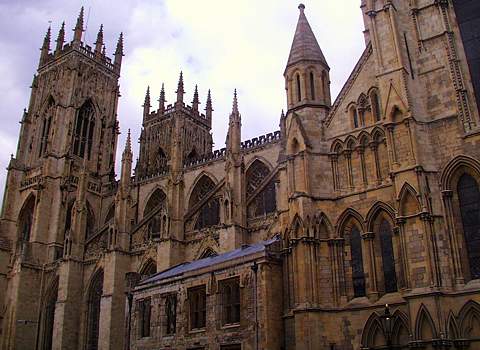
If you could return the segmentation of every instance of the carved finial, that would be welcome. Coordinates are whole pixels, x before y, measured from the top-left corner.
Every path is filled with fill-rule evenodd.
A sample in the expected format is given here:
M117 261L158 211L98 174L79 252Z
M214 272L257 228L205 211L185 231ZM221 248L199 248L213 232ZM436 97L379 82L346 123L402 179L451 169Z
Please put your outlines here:
M39 62L39 66L41 66L47 62L50 49L51 30L50 26L49 26L42 45L41 49L41 53Z
M281 113L281 117L282 119L285 118L284 110L282 109Z
M106 56L106 47L104 43L102 50L102 55L105 56Z
M159 110L160 114L163 114L165 109L165 103L166 101L165 96L164 83L162 83L162 87L160 92L160 96L158 101L159 103Z
M176 90L177 96L177 103L183 103L183 96L185 92L184 90L183 73L181 70L178 83L177 92Z
M234 93L233 106L232 110L232 114L237 114L239 113L238 106L237 94L237 90L235 88Z
M102 50L104 37L103 36L103 24L101 24L97 37L95 44L95 54L99 56Z
M145 95L145 100L143 103L143 115L144 117L149 114L150 114L150 106L151 108L150 101L150 86L147 86L147 92Z
M65 22L63 22L58 34L56 42L56 47L55 51L56 53L61 51L63 47L63 43L65 42Z
M209 88L207 96L206 106L205 111L206 109L206 118L211 121L212 117L212 113L213 109L212 104L211 92Z
M125 147L123 154L125 155L128 154L126 153L131 154L131 132L129 128L128 130L127 137Z
M80 12L79 16L78 16L76 25L74 29L74 37L73 41L79 43L81 42L82 35L83 31L84 17L84 8L82 5Z
M200 103L199 100L198 87L199 86L195 85L194 98L193 96L192 106L195 111L198 111L198 107Z
M305 5L302 3L301 2L298 6L298 9L301 11L299 12L304 12L305 8Z
M117 43L116 50L114 56L114 65L116 69L117 72L121 72L120 71L122 60L123 55L124 57L123 46L123 32L121 32Z

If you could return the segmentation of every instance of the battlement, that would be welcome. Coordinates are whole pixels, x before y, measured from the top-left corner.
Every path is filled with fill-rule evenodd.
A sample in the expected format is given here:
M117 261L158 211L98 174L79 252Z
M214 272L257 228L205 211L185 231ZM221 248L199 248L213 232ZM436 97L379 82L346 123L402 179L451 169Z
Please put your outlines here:
M210 127L211 120L207 119L206 115L196 110L191 106L184 103L182 105L179 109L178 105L172 104L167 105L163 112L159 109L148 114L144 118L144 125L154 122L160 121L161 120L170 118L174 112L180 111L187 115L193 119L198 121L205 125L205 126Z
M223 159L226 155L226 148L222 148L218 150L214 150L214 151L203 156L198 157L193 159L187 159L184 163L184 168L189 168L212 161L218 160L219 159Z
M58 59L72 52L77 52L103 66L109 70L117 74L119 73L119 68L114 65L111 58L105 55L105 53L96 54L91 46L82 43L78 46L71 43L66 43L59 51L51 52L40 61L39 70L47 66Z
M278 142L281 138L281 134L280 131L275 131L275 132L262 135L258 137L255 137L249 140L243 141L241 143L241 149L244 150L248 150L256 148L263 146L267 144L274 143Z

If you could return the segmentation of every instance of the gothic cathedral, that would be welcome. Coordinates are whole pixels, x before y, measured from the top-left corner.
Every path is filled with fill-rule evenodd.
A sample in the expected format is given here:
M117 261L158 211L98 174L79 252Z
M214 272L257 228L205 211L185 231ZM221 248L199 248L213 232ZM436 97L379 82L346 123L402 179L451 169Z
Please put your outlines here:
M10 159L0 223L0 348L7 350L154 350L239 350L480 349L480 2L475 0L360 0L365 27L365 49L335 101L330 98L330 68L310 26L302 3L284 74L287 104L279 119L279 130L248 140L241 140L241 102L234 93L225 148L214 150L211 131L214 106L209 92L203 111L195 88L191 105L185 102L184 76L180 75L174 103L166 105L164 88L154 108L148 89L143 106L139 156L134 164L129 134L123 151L119 181L114 174L118 127L119 79L124 48L121 34L112 60L105 55L102 27L92 48L83 41L83 9L79 15L72 40L67 42L63 25L52 50L50 29L45 36L28 108L23 114L16 155Z

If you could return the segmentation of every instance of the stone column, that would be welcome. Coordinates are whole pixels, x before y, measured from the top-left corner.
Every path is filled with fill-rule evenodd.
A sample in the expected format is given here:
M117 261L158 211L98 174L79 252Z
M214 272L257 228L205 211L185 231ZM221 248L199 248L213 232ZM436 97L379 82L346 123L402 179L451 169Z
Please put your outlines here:
M369 279L367 294L371 300L378 300L378 288L376 272L377 271L375 258L374 247L374 242L375 236L374 232L366 232L362 235L363 243L364 241L365 252L367 256L367 264Z

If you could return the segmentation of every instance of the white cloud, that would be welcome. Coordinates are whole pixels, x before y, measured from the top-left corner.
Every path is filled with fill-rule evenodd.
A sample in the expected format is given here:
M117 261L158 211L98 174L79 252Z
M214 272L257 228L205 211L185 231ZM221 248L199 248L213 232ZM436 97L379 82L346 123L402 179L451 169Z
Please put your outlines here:
M0 38L0 48L3 53L0 63L0 93L3 99L2 118L8 122L7 130L11 140L1 145L0 164L4 169L9 160L9 154L15 152L19 121L23 107L28 104L29 87L38 59L40 46L49 20L53 21L53 40L61 22L65 19L67 29L73 28L80 5L85 5L89 28L84 37L90 44L94 41L100 22L104 24L107 53L113 52L119 32L124 31L126 56L122 67L121 94L118 113L122 134L119 141L118 154L122 151L127 128L131 128L134 139L139 135L142 117L142 106L147 84L151 87L153 109L161 86L164 81L169 102L173 103L179 71L183 70L185 79L186 101L191 101L195 84L198 84L203 109L207 90L211 87L215 111L213 130L216 148L223 148L234 87L238 89L243 128L243 138L249 138L278 129L279 114L286 104L283 74L298 16L297 2L286 0L241 1L211 0L195 1L187 0L145 1L135 0L118 2L97 0L77 1L46 0L41 2L25 0L14 3L4 3L0 1L0 10L8 20L0 24L3 33L9 33ZM331 68L332 96L336 96L363 50L362 19L358 0L336 0L332 1L306 1L306 14ZM7 172L2 172L0 179L4 179ZM138 154L136 146L133 151Z

